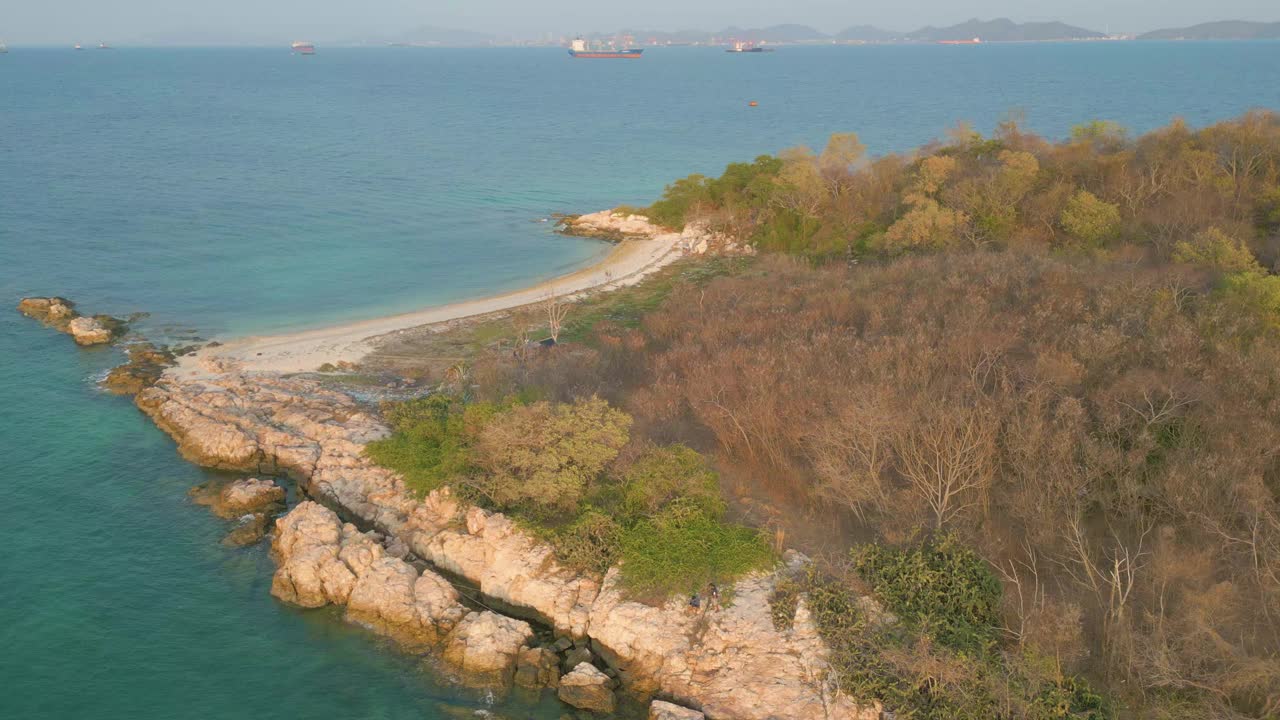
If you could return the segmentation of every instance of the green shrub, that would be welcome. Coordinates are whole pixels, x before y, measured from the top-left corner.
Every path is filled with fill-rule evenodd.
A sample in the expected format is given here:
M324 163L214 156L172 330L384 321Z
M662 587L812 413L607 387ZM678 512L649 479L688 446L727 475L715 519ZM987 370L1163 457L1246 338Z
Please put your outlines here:
M620 490L618 515L626 522L652 516L676 500L683 500L710 517L719 519L723 514L725 507L721 494L718 477L702 455L682 444L649 449L636 461L624 476Z
M365 452L375 463L401 473L412 491L422 495L474 471L470 446L480 429L499 411L498 407L487 403L464 406L452 396L437 394L424 398L384 405L382 412L394 431L390 437L367 444Z
M729 580L752 570L768 567L774 560L774 552L759 531L743 526L725 523L708 515L694 504L684 500L677 500L653 517L640 521L623 532L621 555L623 580L628 587L641 593L668 596L674 593L700 590L709 582Z
M932 636L940 644L957 650L984 652L994 646L1000 626L1001 585L984 560L953 537L945 534L916 548L896 549L878 545L864 545L853 550L854 565L860 575L873 589L877 597L909 627Z

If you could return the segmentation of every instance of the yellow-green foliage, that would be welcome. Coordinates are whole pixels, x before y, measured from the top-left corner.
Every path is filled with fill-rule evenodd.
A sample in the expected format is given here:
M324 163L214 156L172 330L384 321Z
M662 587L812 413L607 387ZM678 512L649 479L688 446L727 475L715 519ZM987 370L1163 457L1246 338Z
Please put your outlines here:
M1115 237L1120 228L1121 220L1120 210L1118 206L1100 199L1089 191L1079 190L1069 199L1060 216L1059 220L1064 230L1079 243L1087 247L1100 247L1107 241Z
M554 404L545 401L517 407L493 417L479 433L474 445L474 461L484 471L472 481L472 486L501 508L527 506L534 514L575 512L593 482L614 459L628 439L631 418L598 397L572 404Z
M1253 254L1241 241L1233 238L1217 228L1210 228L1188 241L1180 241L1175 246L1173 256L1176 261L1200 265L1225 273L1262 273L1263 269L1258 263Z
M500 410L499 406L487 403L479 403L466 406L448 395L432 395L425 398L384 405L384 415L395 432L387 438L366 445L366 454L377 463L401 472L411 490L423 494L468 475L474 470L469 447L481 428Z

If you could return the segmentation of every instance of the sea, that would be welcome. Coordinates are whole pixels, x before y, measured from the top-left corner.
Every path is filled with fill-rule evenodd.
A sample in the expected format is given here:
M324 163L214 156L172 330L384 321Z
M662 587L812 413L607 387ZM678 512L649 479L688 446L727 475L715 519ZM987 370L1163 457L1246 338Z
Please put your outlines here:
M121 720L558 718L566 709L547 694L498 697L457 689L425 664L327 611L290 609L268 595L272 568L265 545L238 550L219 545L226 525L187 499L187 490L213 476L179 459L172 442L123 399L99 392L96 383L120 358L119 349L85 349L11 310L22 296L57 294L74 299L86 312L148 313L137 329L158 339L220 338L305 328L492 294L570 271L603 256L606 245L555 235L552 216L649 202L673 179L800 144L820 148L830 133L856 131L874 155L927 144L962 120L987 133L1008 116L1051 138L1064 138L1075 124L1105 118L1142 133L1180 117L1200 126L1258 108L1280 108L1280 42L1094 43L958 46L783 47L773 53L734 55L712 48L652 48L639 61L573 60L561 49L319 48L316 56L293 56L287 47L83 50L13 46L0 59L0 306L0 376L0 718Z

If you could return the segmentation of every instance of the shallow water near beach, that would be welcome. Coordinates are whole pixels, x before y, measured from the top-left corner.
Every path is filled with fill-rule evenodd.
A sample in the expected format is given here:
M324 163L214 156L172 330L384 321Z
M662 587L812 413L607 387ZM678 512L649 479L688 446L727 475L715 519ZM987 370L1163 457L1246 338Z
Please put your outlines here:
M1089 118L1111 119L1143 132L1180 114L1196 125L1230 117L1253 107L1280 108L1280 43L1093 43L960 47L783 48L772 54L736 57L713 49L654 49L636 63L572 61L559 50L327 49L306 58L279 49L117 50L107 53L13 47L0 66L0 303L0 483L0 718L456 718L490 710L508 718L556 718L563 710L552 698L496 701L454 688L370 634L341 622L333 613L286 608L268 596L272 566L264 547L231 550L218 544L226 525L187 500L186 491L209 476L178 458L171 442L129 404L96 391L94 380L119 360L116 350L86 350L11 311L21 295L61 293L91 312L152 312L140 327L151 335L212 337L310 327L491 294L566 272L603 256L608 246L557 236L544 220L554 214L650 202L671 179L797 144L820 146L830 132L856 130L874 153L906 149L928 141L961 119L989 131L1009 110L1021 110L1029 127L1055 138Z

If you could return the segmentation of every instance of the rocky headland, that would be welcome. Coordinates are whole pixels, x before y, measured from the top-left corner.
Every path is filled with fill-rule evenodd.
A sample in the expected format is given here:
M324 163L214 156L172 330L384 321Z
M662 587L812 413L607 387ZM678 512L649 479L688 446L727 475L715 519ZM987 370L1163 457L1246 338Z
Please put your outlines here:
M564 702L585 711L611 715L620 702L652 701L649 718L764 720L772 718L874 720L881 708L841 694L827 670L827 651L801 598L791 628L775 629L768 601L778 583L803 567L804 556L789 552L782 567L741 578L728 594L734 600L715 610L691 612L681 597L657 606L626 597L616 568L601 576L571 570L558 563L553 548L521 529L509 517L461 502L446 488L415 497L398 475L367 460L363 446L390 433L374 412L351 396L308 377L259 367L243 360L282 343L279 337L242 341L235 355L201 352L179 360L167 349L137 344L106 384L117 392L135 394L136 405L176 440L181 455L200 466L250 474L248 478L196 488L192 496L221 516L238 521L227 543L253 543L269 532L276 567L270 592L281 600L304 608L342 606L346 619L393 639L407 651L425 655L465 683L494 687L553 688ZM680 254L750 251L700 227L673 234L638 216L608 211L571 219L573 229L647 239L654 247L638 274L667 259L670 247ZM19 309L73 335L74 305L59 298L30 298ZM336 362L351 349L345 328L338 343L328 334L313 342L315 355ZM285 490L265 477L285 477L295 480L302 500L284 514ZM617 279L598 269L602 286Z

